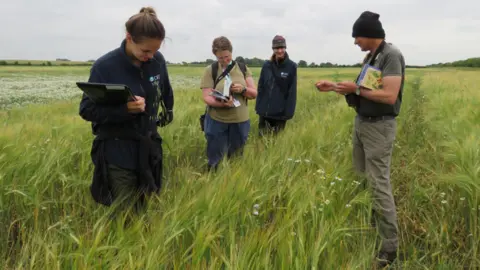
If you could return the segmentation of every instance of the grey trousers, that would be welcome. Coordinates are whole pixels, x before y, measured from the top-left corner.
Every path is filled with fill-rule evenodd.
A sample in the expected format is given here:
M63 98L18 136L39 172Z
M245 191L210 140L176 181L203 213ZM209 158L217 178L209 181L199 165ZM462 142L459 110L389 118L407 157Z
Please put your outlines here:
M373 207L373 217L377 226L381 242L380 247L381 251L390 252L396 251L398 247L398 228L396 210L390 179L390 171L391 159L396 133L397 124L395 119L381 120L375 121L365 120L357 116L355 120L353 135L353 159L355 170L365 177L372 193Z

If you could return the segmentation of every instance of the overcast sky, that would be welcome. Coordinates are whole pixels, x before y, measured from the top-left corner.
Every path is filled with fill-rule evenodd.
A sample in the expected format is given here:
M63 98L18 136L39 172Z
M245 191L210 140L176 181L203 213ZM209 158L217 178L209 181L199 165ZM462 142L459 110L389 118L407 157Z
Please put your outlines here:
M68 58L72 60L82 60L95 59L119 45L125 34L124 23L132 15L138 12L142 6L153 6L166 28L168 38L160 50L170 62L192 61L212 58L211 43L216 36L223 35L229 37L233 44L235 56L268 58L271 53L271 40L275 34L284 35L287 41L287 50L294 61L304 60L319 63L328 61L341 64L352 64L361 61L364 55L353 43L351 36L352 24L365 9L381 14L380 19L386 32L387 40L398 46L404 54L407 64L420 65L451 61L480 56L480 0L474 0L315 0L243 0L239 1L221 0L163 0L157 1L113 0L80 0L76 2L69 0L1 0L0 15L0 59L14 59L51 60L57 58Z

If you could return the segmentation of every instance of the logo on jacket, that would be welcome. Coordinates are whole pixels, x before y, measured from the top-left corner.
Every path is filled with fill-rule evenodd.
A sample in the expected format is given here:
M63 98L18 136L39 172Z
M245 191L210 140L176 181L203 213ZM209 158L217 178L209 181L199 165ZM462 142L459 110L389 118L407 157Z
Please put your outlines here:
M161 97L162 94L160 84L160 74L156 74L158 75L152 76L149 79L150 83L151 81L152 86L156 91L158 96Z
M282 78L287 78L289 74L286 72L281 72L280 75Z
M159 81L160 79L160 74L156 74L158 75L152 76L149 78L150 82L154 83L152 82L156 81Z

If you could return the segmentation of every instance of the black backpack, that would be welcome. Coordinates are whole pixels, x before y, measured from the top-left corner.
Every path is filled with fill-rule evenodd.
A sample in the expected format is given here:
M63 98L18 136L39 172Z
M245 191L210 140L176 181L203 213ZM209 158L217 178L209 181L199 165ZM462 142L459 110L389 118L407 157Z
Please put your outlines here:
M216 87L218 71L218 61L216 61L212 63L212 80L214 81L214 85L213 88L215 88ZM245 79L246 79L246 66L244 63L240 62L233 61L233 65L238 64L238 65L241 70L243 74ZM204 113L201 115L199 120L200 122L201 130L204 131L204 122L205 118L208 108L208 106L207 106Z

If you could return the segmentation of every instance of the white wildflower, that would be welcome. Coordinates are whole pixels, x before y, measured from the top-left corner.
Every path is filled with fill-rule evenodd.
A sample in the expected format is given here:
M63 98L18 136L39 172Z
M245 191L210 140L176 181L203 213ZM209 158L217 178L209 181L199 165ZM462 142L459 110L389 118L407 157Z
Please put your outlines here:
M259 209L259 204L254 204L253 208L255 209Z
M335 182L331 182L330 184L331 186L335 185Z
M330 204L330 201L327 199L325 202L326 205Z
M461 197L460 200L463 201L465 200L465 197Z
M445 192L443 192L439 194L441 195L439 196L444 197L446 195Z
M346 204L346 208L350 208L351 206L351 204Z
M448 202L446 200L442 200L441 202L442 204L446 204Z
M341 178L337 176L337 177L334 178L338 181L342 181L342 178Z
M253 215L258 216L259 214L260 213L256 210L254 210L253 213Z

